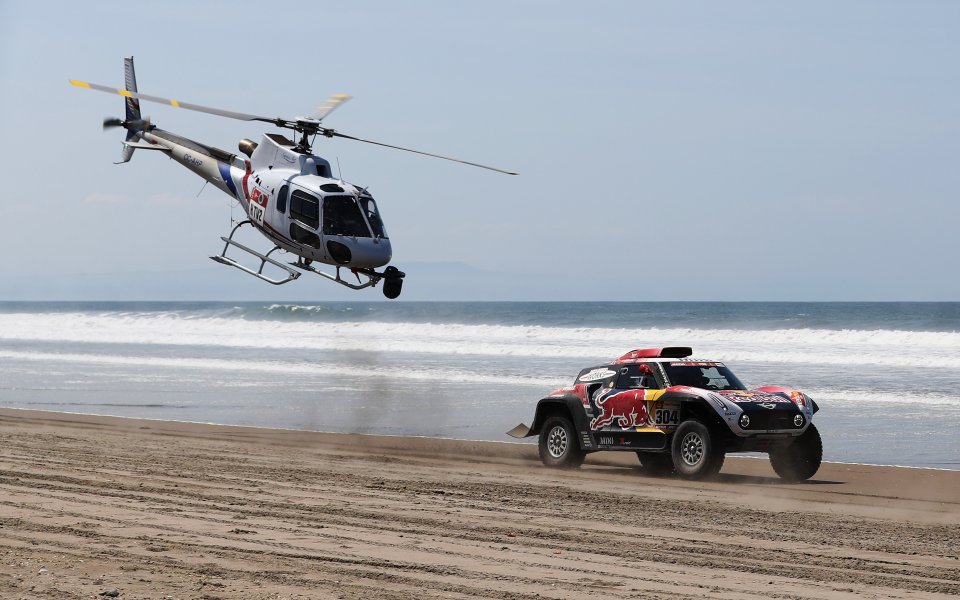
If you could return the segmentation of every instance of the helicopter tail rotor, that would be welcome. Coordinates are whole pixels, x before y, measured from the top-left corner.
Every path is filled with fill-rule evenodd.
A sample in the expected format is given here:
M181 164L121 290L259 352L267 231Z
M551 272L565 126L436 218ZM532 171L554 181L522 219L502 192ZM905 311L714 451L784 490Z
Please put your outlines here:
M140 120L126 121L116 117L107 117L103 119L103 131L123 127L127 129L120 161L113 164L121 164L130 161L132 157L135 147L129 144L140 142L140 137L139 132L145 128L149 128L149 121Z
M140 132L151 128L149 118L144 119L141 114L139 99L137 97L137 85L134 66L133 57L124 58L125 90L117 90L124 97L125 105L125 120L117 117L105 117L102 123L104 131L120 127L127 129L120 161L114 164L119 164L127 162L131 159L135 149L134 145L140 141Z
M121 127L127 130L127 134L123 141L123 150L120 156L120 160L116 164L128 162L133 156L134 147L140 140L140 131L150 130L150 117L144 119L140 113L140 101L137 97L137 76L133 68L133 57L123 58L123 72L126 89L117 91L124 99L124 111L126 118L122 119L118 117L107 117L103 119L103 130L114 129Z
M103 131L120 127L127 129L120 161L113 164L122 164L130 161L134 152L136 143L141 139L140 132L151 128L149 119L122 120L115 117L106 117L103 121Z

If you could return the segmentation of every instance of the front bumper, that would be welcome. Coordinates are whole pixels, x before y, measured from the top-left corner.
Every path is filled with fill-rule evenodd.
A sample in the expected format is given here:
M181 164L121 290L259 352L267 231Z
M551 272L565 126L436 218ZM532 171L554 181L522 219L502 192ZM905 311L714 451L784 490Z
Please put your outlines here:
M751 401L737 402L713 394L718 411L732 433L743 438L763 437L767 438L799 436L806 430L812 418L813 410L811 406L799 406L790 401L782 402L755 402ZM723 408L719 409L721 403Z

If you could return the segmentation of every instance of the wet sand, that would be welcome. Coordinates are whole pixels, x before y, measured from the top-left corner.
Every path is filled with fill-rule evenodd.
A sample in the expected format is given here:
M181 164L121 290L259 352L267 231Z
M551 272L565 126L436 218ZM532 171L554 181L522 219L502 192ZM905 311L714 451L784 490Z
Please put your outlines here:
M960 472L826 463L811 483L781 484L765 460L729 457L718 481L706 483L647 477L638 471L632 454L593 454L579 471L551 471L540 465L533 445L283 431L0 409L0 598L103 598L99 594L116 590L121 598L761 598L944 598L960 594Z

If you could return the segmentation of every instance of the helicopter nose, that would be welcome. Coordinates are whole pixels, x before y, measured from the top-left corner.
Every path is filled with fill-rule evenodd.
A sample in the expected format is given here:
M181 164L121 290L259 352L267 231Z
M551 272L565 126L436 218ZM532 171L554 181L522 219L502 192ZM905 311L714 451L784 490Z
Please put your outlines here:
M335 240L349 248L351 256L348 266L363 268L375 268L388 264L392 257L392 248L388 239L350 238L341 238L337 236Z

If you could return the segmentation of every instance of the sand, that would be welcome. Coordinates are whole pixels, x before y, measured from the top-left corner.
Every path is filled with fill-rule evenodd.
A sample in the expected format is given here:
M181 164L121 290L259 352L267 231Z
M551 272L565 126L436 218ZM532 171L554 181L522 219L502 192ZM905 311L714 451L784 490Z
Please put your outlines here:
M703 598L944 598L960 594L960 472L826 463L811 483L780 484L765 460L729 457L719 480L707 483L648 477L636 469L633 455L618 453L593 454L579 471L556 471L540 466L534 445L281 431L2 409L0 417L0 598L102 598L115 591L120 598Z

